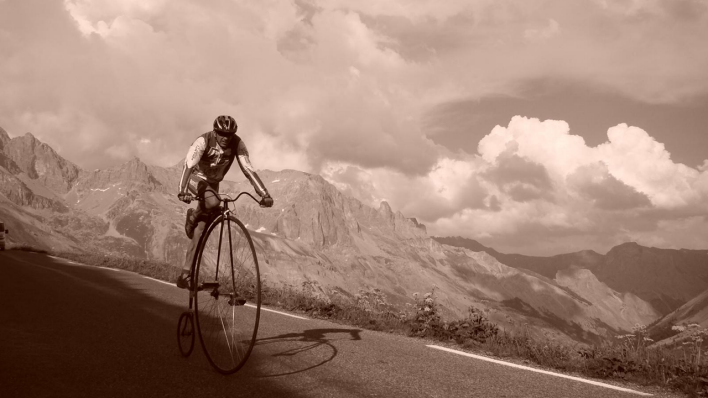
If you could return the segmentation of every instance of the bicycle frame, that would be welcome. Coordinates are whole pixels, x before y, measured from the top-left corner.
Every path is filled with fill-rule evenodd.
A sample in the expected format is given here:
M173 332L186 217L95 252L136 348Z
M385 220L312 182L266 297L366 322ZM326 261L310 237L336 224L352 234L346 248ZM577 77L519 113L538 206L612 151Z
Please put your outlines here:
M229 245L232 246L231 227L231 221L228 216L232 213L229 203L235 203L241 196L246 195L259 204L259 200L249 193L244 191L239 193L233 200L228 193L218 193L220 203L223 203L220 214L215 217L206 225L198 242L195 252L195 258L192 259L192 280L194 280L194 266L196 263L196 256L202 255L199 248L202 244L202 240L209 228L220 216L223 217L224 222L222 222L219 237L216 266L216 275L219 275L219 268L221 261L221 251L224 225L227 224L227 228L229 232ZM192 310L193 304L193 298L196 293L195 289L190 289L189 309ZM213 287L211 283L204 283L196 289L202 290ZM193 199L201 202L205 200L203 196L197 196ZM233 257L231 260L232 277L233 279ZM231 256L234 255L230 252Z

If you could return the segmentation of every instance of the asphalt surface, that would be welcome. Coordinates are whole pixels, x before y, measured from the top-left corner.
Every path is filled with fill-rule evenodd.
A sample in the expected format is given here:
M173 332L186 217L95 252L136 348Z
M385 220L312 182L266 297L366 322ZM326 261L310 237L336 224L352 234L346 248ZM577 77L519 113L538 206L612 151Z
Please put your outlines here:
M133 273L82 265L40 254L15 251L2 251L0 257L0 396L5 397L241 397L589 397L640 397L633 394L478 360L430 348L421 340L368 331L319 320L299 319L263 310L257 344L246 366L235 375L223 376L212 369L197 342L190 358L183 358L178 351L176 336L177 319L187 305L187 291Z

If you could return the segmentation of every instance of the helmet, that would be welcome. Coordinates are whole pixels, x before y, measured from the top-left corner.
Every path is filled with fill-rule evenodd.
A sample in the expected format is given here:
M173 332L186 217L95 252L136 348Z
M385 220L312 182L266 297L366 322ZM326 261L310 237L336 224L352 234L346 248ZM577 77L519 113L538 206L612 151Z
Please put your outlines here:
M216 118L213 124L214 131L218 133L233 134L237 131L237 125L235 120L231 116L221 115Z

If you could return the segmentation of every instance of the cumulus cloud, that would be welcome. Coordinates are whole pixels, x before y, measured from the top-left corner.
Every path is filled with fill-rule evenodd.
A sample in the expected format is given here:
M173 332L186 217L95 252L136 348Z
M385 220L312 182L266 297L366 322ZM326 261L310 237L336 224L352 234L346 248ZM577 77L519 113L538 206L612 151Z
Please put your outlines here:
M598 147L599 156L604 159L613 174L649 197L656 206L663 207L681 207L700 200L698 194L695 190L695 185L700 176L699 171L682 164L677 164L672 161L670 154L663 145L655 140L646 132L639 128L621 124L608 130L609 142Z
M441 235L460 235L478 239L500 250L538 254L557 253L590 248L602 252L621 242L630 241L662 247L705 248L704 232L708 227L708 168L693 169L671 161L670 153L644 130L622 124L607 129L607 141L595 147L588 146L581 137L571 133L568 124L562 121L536 119L516 116L505 127L497 126L481 140L476 155L453 155L441 158L427 175L410 177L383 170L364 170L349 166L329 170L324 176L347 192L373 206L384 199L396 208L427 223L430 233Z
M708 193L705 189L708 173L704 168L697 170L671 161L670 153L643 130L623 124L608 129L606 142L595 147L586 146L581 138L571 134L566 122L514 117L507 127L498 126L479 143L479 155L489 166L479 171L492 186L486 187L500 202L501 212L489 212L482 209L459 212L449 220L435 220L433 229L437 231L457 228L460 232L497 242L502 246L515 239L520 244L531 236L539 246L560 247L591 245L600 250L610 242L638 240L647 244L662 241L665 247L702 247L696 237L705 227L708 204ZM503 175L512 176L545 194L520 199L506 185L512 178ZM500 175L500 165L512 158L515 166L507 166L505 173ZM545 183L546 174L551 182Z

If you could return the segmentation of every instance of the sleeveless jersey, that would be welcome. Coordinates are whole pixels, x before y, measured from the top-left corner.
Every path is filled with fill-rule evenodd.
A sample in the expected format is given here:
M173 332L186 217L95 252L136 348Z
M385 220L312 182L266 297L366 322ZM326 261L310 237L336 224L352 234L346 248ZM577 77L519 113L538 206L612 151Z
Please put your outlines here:
M243 173L249 180L258 194L262 197L267 194L267 190L251 165L247 148L240 136L234 135L227 147L223 148L217 143L215 131L210 131L198 137L189 149L187 154L179 187L179 193L185 193L188 180L192 174L210 184L218 184L225 176L236 158Z

